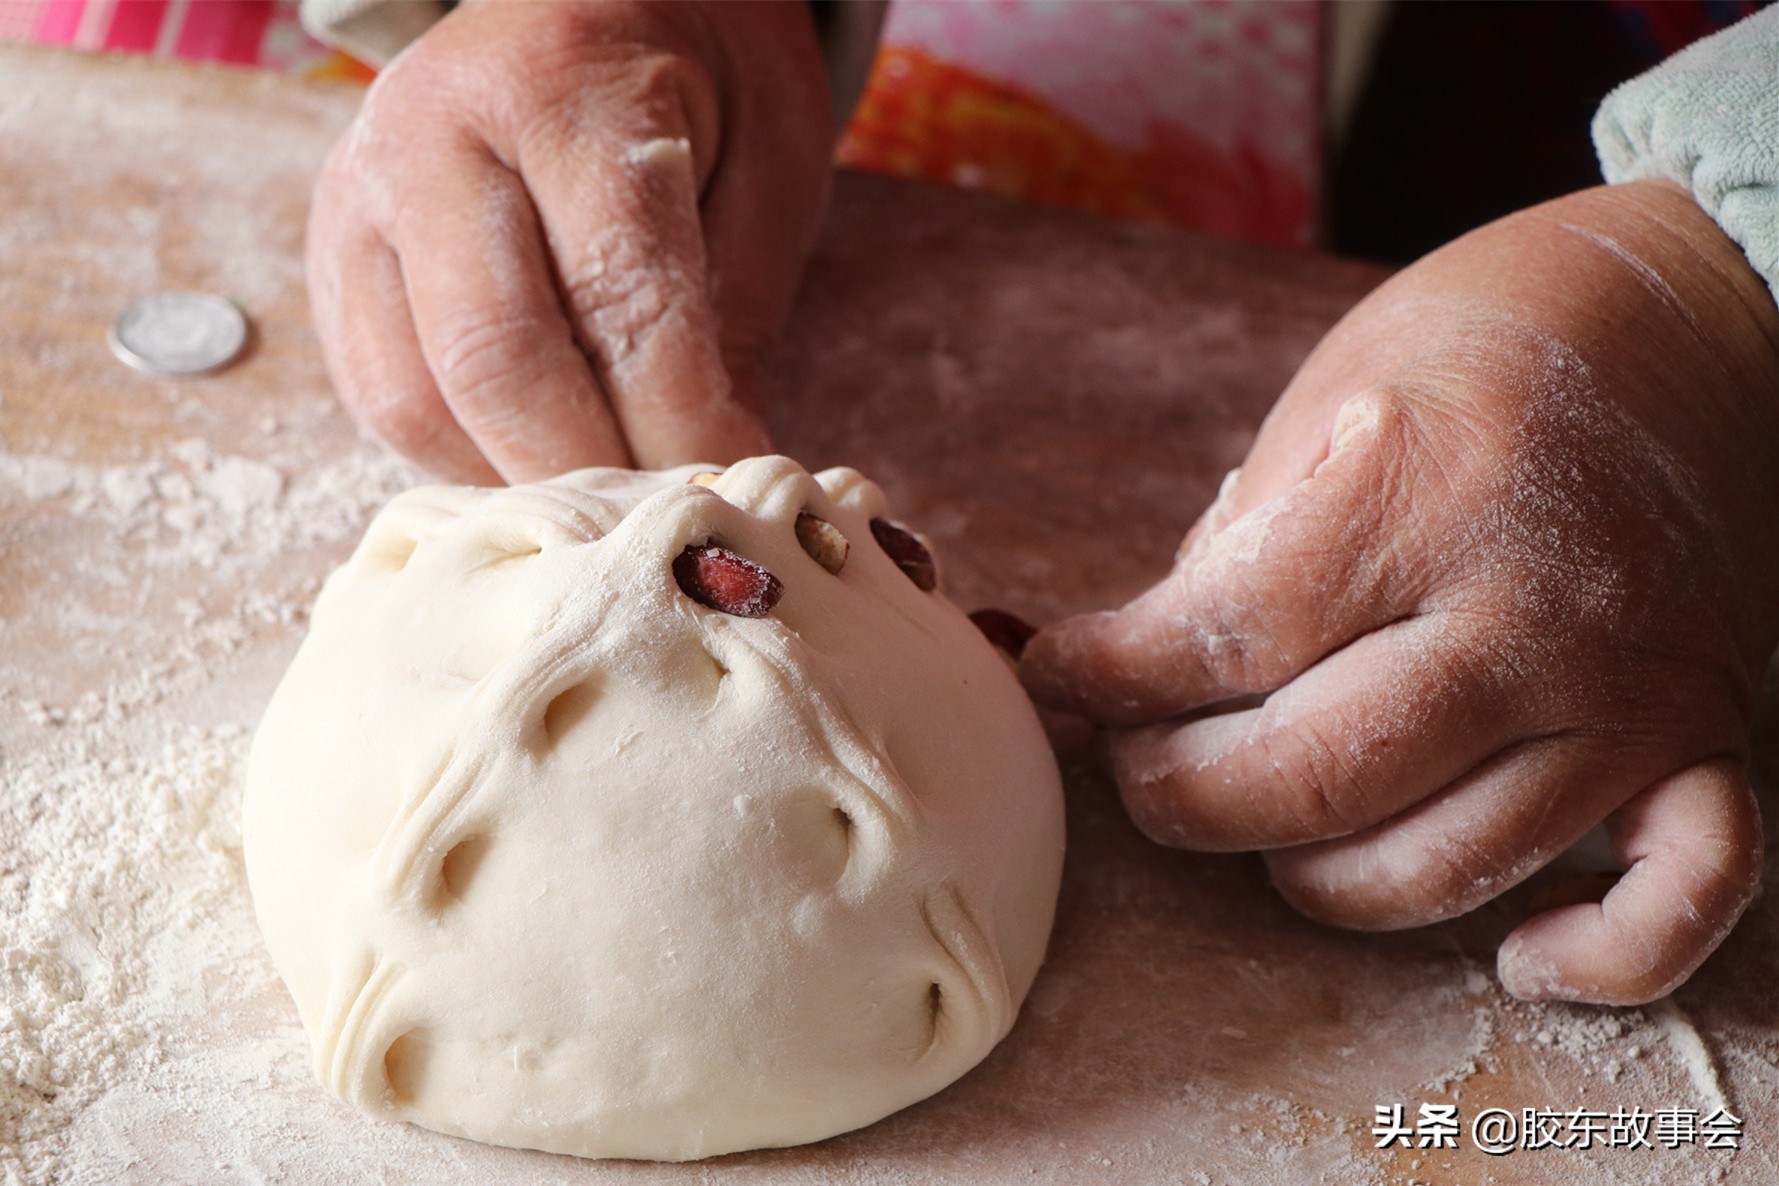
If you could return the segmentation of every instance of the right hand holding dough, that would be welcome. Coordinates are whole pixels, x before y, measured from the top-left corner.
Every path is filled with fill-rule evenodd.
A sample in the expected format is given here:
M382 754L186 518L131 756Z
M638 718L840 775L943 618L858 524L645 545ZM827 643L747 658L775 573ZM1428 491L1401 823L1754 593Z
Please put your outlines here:
M1501 980L1515 996L1639 1004L1672 990L1719 943L1753 896L1761 865L1760 821L1745 769L1754 696L1779 631L1779 310L1737 248L1682 190L1663 182L1641 182L1577 194L1479 230L1399 274L1351 312L1311 356L1268 419L1242 469L1190 534L1172 574L1121 610L1059 622L1031 639L1021 669L1035 697L1108 725L1111 759L1133 818L1162 843L1201 849L1261 849L1284 896L1312 917L1367 930L1418 926L1472 910L1524 879L1604 819L1624 875L1601 902L1562 906L1526 920L1500 947Z
M536 480L582 466L726 461L768 451L760 386L826 198L832 137L822 66L806 4L652 4L619 0L532 4L479 0L461 5L398 58L377 81L318 182L309 229L309 278L315 317L329 369L345 403L370 432L440 476L475 482Z

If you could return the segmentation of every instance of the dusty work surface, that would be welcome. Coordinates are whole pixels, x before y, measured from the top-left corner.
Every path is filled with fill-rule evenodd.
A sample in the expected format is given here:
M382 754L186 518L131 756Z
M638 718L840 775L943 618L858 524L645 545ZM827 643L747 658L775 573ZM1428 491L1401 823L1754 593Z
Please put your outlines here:
M1779 1182L1779 936L1770 895L1672 1005L1629 1011L1516 1005L1492 980L1493 951L1536 888L1457 923L1389 937L1343 934L1300 920L1274 898L1253 858L1166 853L1137 837L1084 751L1065 749L1072 847L1052 954L1015 1031L986 1064L947 1092L866 1130L821 1144L682 1167L595 1163L491 1148L360 1118L315 1083L295 1013L257 941L239 856L239 778L249 731L303 630L305 605L375 507L415 476L361 444L330 397L306 318L299 253L307 184L359 94L272 78L0 49L0 897L0 1177L7 1182L789 1182L1446 1183ZM935 537L962 605L1000 604L1038 620L1123 599L1154 579L1300 357L1377 275L1371 270L870 180L843 178L785 359L777 439L807 465L856 464L884 482L902 515ZM256 327L249 356L217 377L158 381L126 370L107 354L105 326L133 298L182 286L234 296ZM1675 1147L1532 1149L1489 1158L1473 1147L1469 1121L1486 1108L1707 1114L1724 1106L1744 1121L1740 1152ZM1373 1150L1376 1106L1458 1105L1458 1149Z

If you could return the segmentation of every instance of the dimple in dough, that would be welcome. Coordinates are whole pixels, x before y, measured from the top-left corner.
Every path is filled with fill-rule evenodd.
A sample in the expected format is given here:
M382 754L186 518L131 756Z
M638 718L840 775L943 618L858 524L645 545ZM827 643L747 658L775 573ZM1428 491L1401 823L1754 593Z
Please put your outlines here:
M509 489L423 488L396 498L320 594L307 638L271 702L252 746L245 802L245 855L256 912L274 962L296 1001L324 1084L366 1112L488 1142L587 1156L679 1160L813 1141L869 1123L941 1089L979 1062L1007 1032L1044 956L1064 851L1060 781L1045 735L1006 661L941 593L921 589L875 542L870 521L887 515L881 490L849 468L812 475L782 456L732 465L708 487L687 481L700 467L653 473L597 469ZM672 563L689 545L725 547L777 576L783 596L764 617L739 617L695 600L677 584ZM805 511L835 526L849 545L837 574L798 543L796 518Z

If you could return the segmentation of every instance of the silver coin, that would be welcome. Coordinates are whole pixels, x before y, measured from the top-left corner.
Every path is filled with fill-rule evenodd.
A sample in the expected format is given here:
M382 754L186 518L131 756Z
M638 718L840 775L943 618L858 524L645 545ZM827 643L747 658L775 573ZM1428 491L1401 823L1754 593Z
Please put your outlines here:
M214 295L195 292L161 292L139 300L124 311L112 325L108 341L116 357L139 370L158 375L191 375L216 370L237 358L247 342L247 322L241 311L230 301Z

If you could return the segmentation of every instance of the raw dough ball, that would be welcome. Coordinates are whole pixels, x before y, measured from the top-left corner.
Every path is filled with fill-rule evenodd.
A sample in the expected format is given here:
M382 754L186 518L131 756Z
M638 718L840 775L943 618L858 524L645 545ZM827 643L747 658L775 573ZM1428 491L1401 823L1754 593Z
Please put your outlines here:
M978 1063L1008 1030L1044 955L1064 848L1059 777L1044 735L1007 662L933 585L932 563L916 540L887 526L881 490L848 468L811 475L781 456L739 462L707 486L687 481L697 467L656 474L600 469L513 489L425 488L396 498L319 596L310 633L271 702L252 748L245 804L245 856L259 924L311 1038L317 1071L331 1090L366 1111L485 1141L589 1156L682 1159L816 1140L869 1123L938 1090Z

